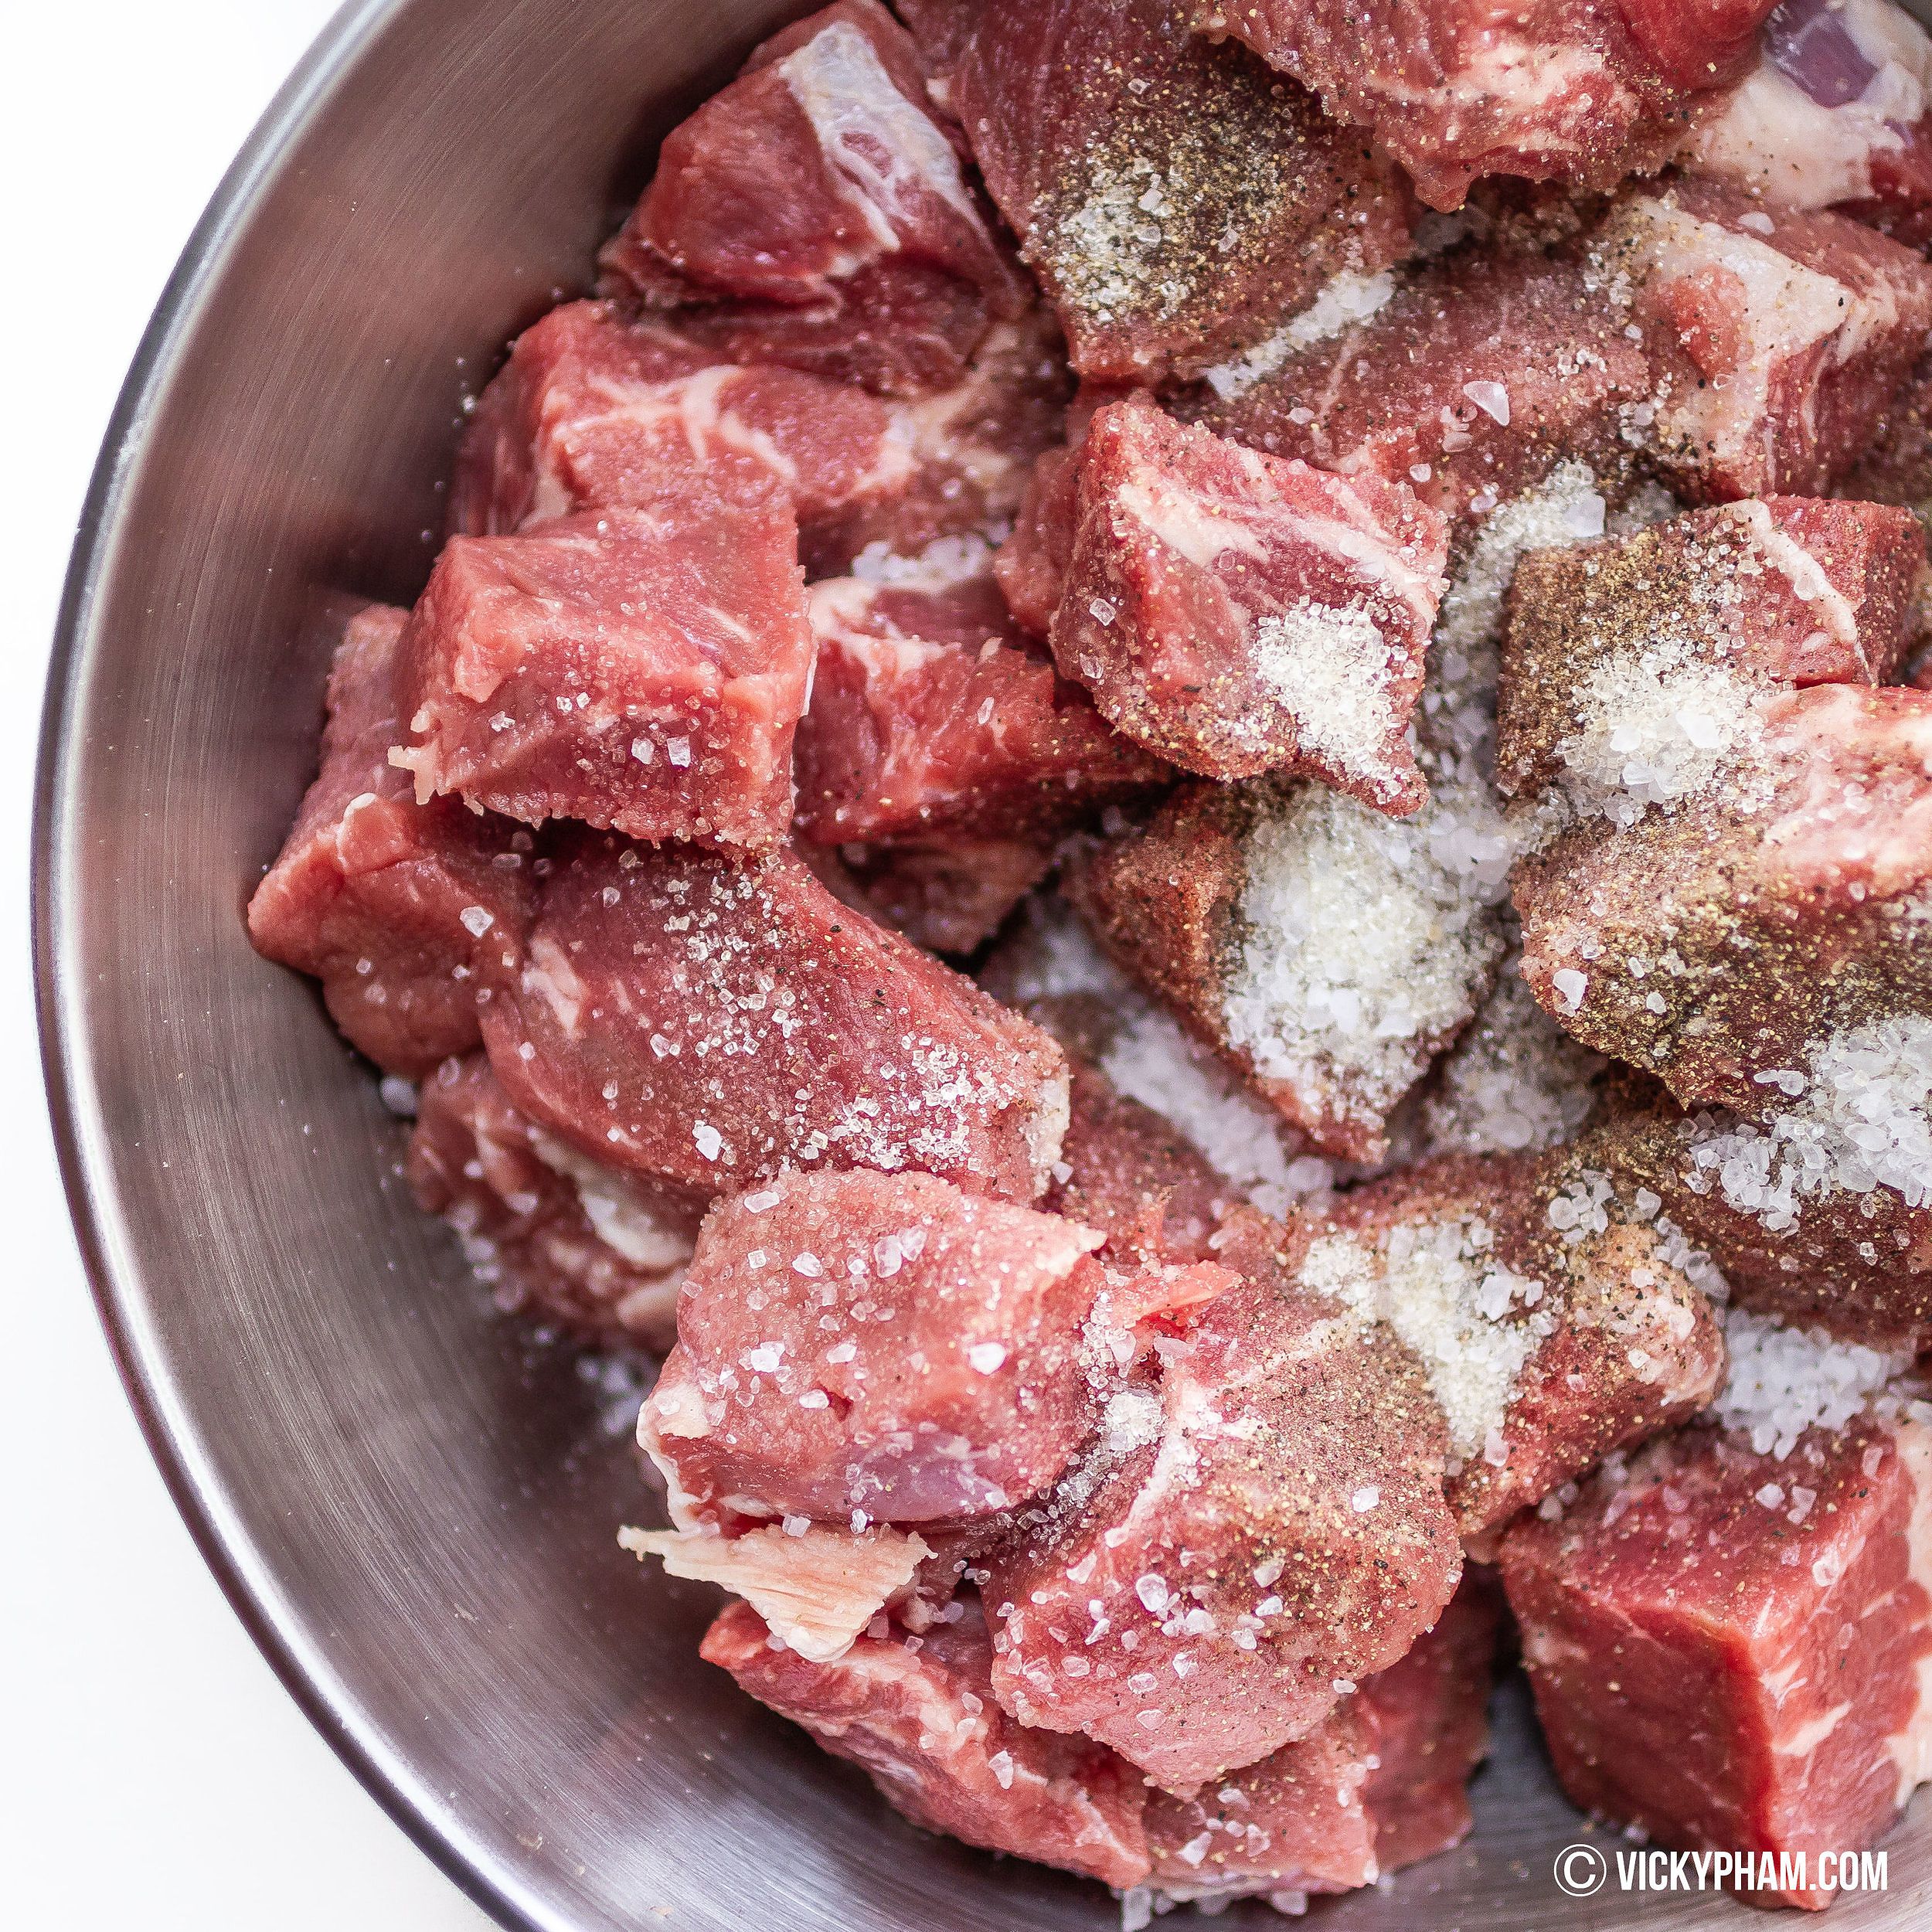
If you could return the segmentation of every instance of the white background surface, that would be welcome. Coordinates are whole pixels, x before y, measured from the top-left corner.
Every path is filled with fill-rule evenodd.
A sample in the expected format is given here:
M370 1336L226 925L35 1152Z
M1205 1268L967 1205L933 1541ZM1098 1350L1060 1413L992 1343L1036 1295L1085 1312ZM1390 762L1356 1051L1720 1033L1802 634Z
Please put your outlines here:
M0 1385L0 1922L28 1932L480 1932L487 1923L364 1794L281 1689L206 1572L148 1457L104 1344L67 1223L52 1154L33 1022L27 917L28 847L35 738L60 587L88 477L121 380L166 276L231 156L333 6L329 0L96 0L8 10L0 164L7 213L0 251L0 368L7 385L0 475L0 554L6 604L0 659L0 1290L8 1315Z

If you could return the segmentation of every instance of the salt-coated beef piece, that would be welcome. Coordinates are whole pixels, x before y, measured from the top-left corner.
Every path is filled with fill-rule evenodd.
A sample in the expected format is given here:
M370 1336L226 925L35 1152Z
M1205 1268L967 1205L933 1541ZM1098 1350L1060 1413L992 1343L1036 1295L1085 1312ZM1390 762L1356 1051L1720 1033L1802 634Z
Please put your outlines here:
M1792 1130L1804 1124L1797 1119L1766 1129L1724 1108L1679 1109L1658 1081L1624 1070L1612 1080L1610 1105L1577 1146L1577 1157L1659 1202L1661 1213L1706 1252L1728 1285L1731 1304L1802 1325L1821 1326L1842 1338L1875 1347L1916 1352L1932 1345L1932 1199L1922 1194L1910 1205L1896 1187L1847 1187L1832 1164L1804 1162Z
M1654 385L1645 348L1628 335L1628 318L1603 298L1582 251L1544 254L1459 252L1423 269L1332 334L1205 383L1175 399L1175 408L1237 443L1357 478L1366 474L1405 485L1447 518L1458 538L1495 506L1540 481L1565 458L1580 458L1607 477L1630 461L1620 412L1647 401Z
M1430 804L1413 818L1394 821L1325 787L1260 780L1233 787L1196 784L1177 792L1144 828L1083 853L1067 886L1104 948L1127 975L1230 1060L1321 1151L1350 1159L1376 1161L1387 1151L1390 1114L1487 997L1505 945L1495 910L1503 894L1510 850L1488 786L1447 777L1435 782Z
M1499 1608L1492 1583L1471 1571L1434 1627L1395 1665L1366 1677L1310 1735L1186 1799L1151 1792L1145 1818L1155 1887L1169 1899L1207 1903L1248 1896L1280 1897L1284 1910L1298 1912L1306 1894L1351 1890L1459 1842L1471 1826L1466 1781L1487 1750L1486 1709L1494 1665Z
M977 952L1001 930L1016 908L1053 869L1056 841L1038 835L1007 837L943 832L930 838L899 838L877 846L848 844L836 849L800 842L795 848L800 857L839 901L930 952L963 958Z
M1440 209L1459 208L1475 179L1495 173L1607 192L1630 173L1654 172L1681 144L1692 112L1702 99L1745 74L1775 0L1528 0L1499 9L1492 0L1191 0L1188 12L1202 30L1240 36L1277 67L1319 94L1331 114L1364 128L1410 174L1423 199Z
M1750 1892L1751 1901L1823 1906L1833 1890L1819 1855L1854 1852L1876 1842L1932 1764L1932 1427L1905 1413L1845 1416L1804 1430L1801 1420L1815 1398L1780 1353L1776 1372L1794 1387L1760 1391L1759 1402L1801 1419L1759 1434L1692 1426L1600 1472L1566 1510L1521 1519L1504 1541L1501 1564L1546 1739L1564 1789L1580 1808L1637 1828L1664 1847L1808 1858L1805 1883Z
M1932 241L1932 37L1896 0L1784 0L1767 21L1758 62L1719 106L1706 110L1679 163L1685 172L1725 182L1776 207L1837 208L1917 248Z
M825 845L921 839L944 845L943 834L1030 838L1046 845L1083 814L1146 794L1172 777L1168 767L1111 731L1078 685L1056 676L1051 663L1012 620L981 557L969 555L947 565L898 570L883 577L829 579L811 587L808 610L818 648L811 707L797 733L795 820L801 838Z
M917 1824L971 1844L1083 1872L1123 1889L1143 1881L1149 1869L1144 1820L1145 1793L1138 1774L1100 1745L1018 1724L994 1701L990 1688L991 1647L980 1604L970 1596L957 1599L960 1616L910 1639L896 1632L861 1637L836 1662L821 1665L770 1645L766 1624L745 1604L723 1611L703 1641L702 1656L730 1672L747 1693L808 1730L825 1748L864 1767L886 1801Z
M1259 340L1315 298L1332 277L1369 276L1407 252L1411 202L1396 171L1372 155L1367 141L1325 120L1311 95L1281 80L1243 48L1199 39L1166 0L911 0L903 7L933 79L934 94L959 121L988 188L1065 326L1075 367L1084 376L1131 381L1189 374Z
M1695 511L1623 536L1529 553L1518 565L1511 588L1498 705L1497 782L1511 796L1541 790L1567 772L1588 787L1608 782L1667 794L1676 772L1742 728L1757 699L1777 689L1828 682L1883 685L1894 678L1909 642L1914 597L1926 571L1925 537L1908 512L1879 505L1775 496Z
M1769 211L1743 192L1713 182L1682 180L1658 193L1631 196L1617 207L1590 246L1599 306L1613 319L1628 298L1631 326L1640 332L1655 368L1655 399L1630 420L1679 495L1705 501L1825 492L1862 457L1887 403L1916 363L1932 322L1932 267L1913 252L1847 217L1828 212Z
M1703 1407L1723 1378L1724 1352L1709 1301L1686 1276L1687 1243L1641 1213L1632 1192L1566 1148L1546 1155L1444 1157L1401 1170L1339 1197L1325 1216L1305 1217L1295 1277L1304 1289L1338 1298L1364 1317L1386 1321L1419 1359L1449 1427L1447 1500L1471 1553L1487 1554L1505 1522L1615 1449L1635 1443Z
M676 1291L692 1250L700 1209L688 1194L656 1188L586 1155L517 1111L480 1053L446 1061L420 1085L405 1171L420 1204L451 1223L477 1272L505 1308L597 1345L668 1349L675 1338Z
M529 834L506 820L473 813L453 798L416 802L408 778L388 760L399 735L393 668L406 614L370 606L349 620L330 675L320 773L308 789L283 849L252 896L247 914L251 940L264 956L321 979L327 1009L354 1046L388 1072L415 1078L478 1044L477 992L515 956L533 849Z
M733 363L679 333L672 318L634 315L614 301L580 301L556 308L516 339L506 364L481 395L457 455L449 512L453 534L508 535L550 518L583 510L672 507L695 492L752 503L774 494L791 501L804 532L906 492L915 474L914 454L894 408L857 387L781 366Z
M1445 1432L1417 1362L1387 1329L1355 1321L1339 1304L1300 1289L1280 1257L1280 1226L1243 1208L1224 1224L1219 1260L1241 1278L1202 1307L1164 1349L1158 1389L1131 1384L1111 1397L1097 1439L1050 1498L1019 1517L1012 1539L985 1559L983 1594L995 1619L993 1690L1025 1723L1097 1738L1179 1795L1308 1733L1343 1696L1338 1683L1390 1665L1437 1618L1459 1574L1460 1549L1440 1492Z
M1932 877L1932 693L1827 684L1767 699L1729 743L1679 767L1664 803L1621 789L1517 864L1512 883L1524 932L1523 976L1546 1011L1588 1046L1658 1074L1685 1106L1723 1104L1760 1123L1784 1114L1805 1122L1785 1134L1799 1167L1922 1190L1932 1187L1924 1112L1932 1049L1932 950L1926 943L1926 893Z
M815 645L806 617L791 509L778 500L740 505L695 498L647 511L584 512L515 536L452 539L440 557L397 648L396 707L406 740L395 761L414 775L419 801L444 793L532 823L565 817L648 839L694 838L757 851L782 840L790 824L792 736L808 696Z
M1093 418L1077 458L1078 525L1050 639L1061 672L1087 685L1106 719L1131 738L1192 771L1226 780L1273 771L1316 777L1383 811L1411 812L1427 794L1406 734L1423 682L1423 654L1444 583L1447 527L1439 513L1418 502L1406 484L1318 472L1299 461L1273 458L1174 420L1143 398L1104 406Z
M1093 1423L1079 1332L1105 1277L1090 1257L1102 1236L1060 1216L968 1195L926 1174L781 1174L765 1186L719 1203L706 1219L677 1301L677 1343L641 1414L638 1437L668 1478L674 1521L683 1529L781 1517L903 1526L961 1521L1017 1507L1056 1480Z
M484 1033L494 1069L518 1107L600 1161L706 1196L740 1190L787 1167L926 1171L972 1191L1024 1202L1038 1197L1058 1156L1067 1110L1065 1059L1052 1039L917 949L843 906L788 852L740 867L690 848L644 849L588 833L560 846L532 925L520 968L488 1005Z
M876 0L838 0L757 49L740 75L665 138L655 176L628 222L600 257L605 287L680 313L681 325L710 342L729 359L777 362L899 395L957 383L993 318L1018 317L1026 304L1023 277L1007 257L964 172L956 131L936 116L910 38Z

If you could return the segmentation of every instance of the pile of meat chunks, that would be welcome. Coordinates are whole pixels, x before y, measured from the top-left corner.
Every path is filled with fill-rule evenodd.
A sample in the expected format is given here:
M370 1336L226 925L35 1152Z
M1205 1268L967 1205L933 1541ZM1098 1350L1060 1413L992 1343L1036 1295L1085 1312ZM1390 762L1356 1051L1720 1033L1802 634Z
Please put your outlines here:
M1775 1853L1871 1843L1932 1763L1932 1420L1914 1366L1932 1336L1932 684L1922 652L1932 453L1932 44L1889 1L1427 0L842 0L781 32L665 141L652 184L601 257L599 291L538 320L478 400L459 458L449 539L415 608L357 615L335 660L321 773L249 913L261 951L319 978L333 1018L415 1110L410 1173L507 1303L594 1343L668 1350L639 1434L668 1486L671 1528L626 1540L734 1594L703 1651L932 1828L1092 1875L1149 1904L1348 1890L1460 1838L1501 1621L1512 1614L1560 1776L1578 1803L1669 1845Z

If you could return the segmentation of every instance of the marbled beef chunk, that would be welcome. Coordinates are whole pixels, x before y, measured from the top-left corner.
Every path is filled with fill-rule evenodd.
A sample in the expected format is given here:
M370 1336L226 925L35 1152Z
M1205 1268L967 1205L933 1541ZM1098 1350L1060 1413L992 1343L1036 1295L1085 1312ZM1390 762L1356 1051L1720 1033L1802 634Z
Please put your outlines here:
M1630 173L1655 171L1681 145L1695 107L1749 70L1771 0L1524 0L1500 8L1492 0L1190 0L1188 12L1204 32L1239 36L1283 71L1318 93L1331 114L1364 128L1411 175L1423 199L1437 209L1457 209L1478 177L1500 174L1605 192Z
M305 794L293 828L247 908L250 939L264 956L321 979L327 1009L354 1046L389 1072L414 1078L478 1043L478 991L514 961L527 898L532 846L529 834L506 820L471 812L456 798L415 799L407 777L389 762L399 735L393 685L396 653L407 617L398 610L371 606L349 621L331 672L320 773Z
M1673 1848L1809 1855L1808 1884L1783 1894L1791 1904L1824 1906L1817 1858L1872 1845L1932 1767L1932 1427L1919 1412L1872 1389L1871 1361L1783 1335L1743 1348L1733 1336L1742 1362L1718 1413L1731 1427L1692 1426L1600 1472L1569 1507L1521 1519L1504 1541L1501 1564L1547 1741L1563 1785L1576 1803Z
M876 0L838 0L757 49L741 75L665 138L655 175L627 224L601 256L606 287L680 312L680 325L713 344L728 359L781 362L897 395L956 383L995 318L1015 318L1026 307L1023 277L1007 258L964 171L955 131L935 114L910 38Z
M1412 812L1427 794L1406 734L1423 683L1423 652L1444 583L1447 529L1440 514L1417 502L1406 484L1332 475L1260 454L1173 420L1141 398L1104 406L1093 419L1077 458L1077 524L1050 640L1062 673L1084 684L1116 729L1188 770L1224 780L1272 772L1316 777L1383 811Z
M1102 1236L1056 1216L967 1195L925 1174L787 1175L718 1206L706 1220L678 1301L678 1342L642 1413L639 1435L671 1482L674 1518L687 1529L750 1517L913 1525L961 1520L1014 1508L1053 1482L1091 1425L1090 1400L1080 1359L1080 1329L1105 1277L1090 1256Z
M1066 1063L1053 1041L937 962L842 905L788 852L740 867L689 848L647 849L586 834L563 846L549 874L520 966L487 1007L485 1037L494 1069L518 1107L601 1162L707 1197L740 1190L787 1167L927 1171L975 1192L1026 1202L1038 1197L1057 1158L1067 1115Z
M733 505L699 497L676 505L560 518L519 536L453 539L442 553L398 646L396 702L406 741L395 761L414 774L419 801L446 794L532 823L567 817L648 839L684 838L760 850L783 839L791 820L791 743L808 694L814 649L796 558L796 520L782 499Z
M985 1598L995 1622L995 1695L1023 1723L1097 1737L1180 1795L1307 1734L1334 1709L1344 1681L1391 1665L1434 1622L1455 1587L1461 1555L1440 1491L1445 1432L1417 1361L1388 1330L1358 1323L1341 1304L1301 1289L1283 1260L1279 1227L1245 1209L1225 1225L1218 1260L1242 1277L1199 1310L1164 1359L1158 1389L1130 1386L1111 1397L1090 1454L986 1561Z
M986 182L1065 327L1074 366L1084 376L1125 382L1189 374L1263 338L1315 299L1332 277L1369 278L1407 250L1411 203L1397 172L1372 153L1368 142L1325 120L1309 94L1279 80L1243 48L1213 45L1188 32L1183 9L1162 0L906 0L910 19L939 98L960 123Z

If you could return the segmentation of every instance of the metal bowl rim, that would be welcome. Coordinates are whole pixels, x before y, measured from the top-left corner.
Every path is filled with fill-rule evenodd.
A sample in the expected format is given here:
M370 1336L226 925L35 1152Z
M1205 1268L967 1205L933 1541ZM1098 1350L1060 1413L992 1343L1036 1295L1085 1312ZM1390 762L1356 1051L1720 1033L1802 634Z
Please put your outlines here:
M102 1116L98 1090L87 1060L84 1017L63 971L71 796L82 778L75 761L97 594L110 568L129 483L143 458L141 430L169 381L178 350L265 186L275 177L310 121L369 41L409 0L349 0L329 19L279 89L226 171L168 277L119 392L83 504L55 624L36 757L29 870L36 1006L46 1094L59 1167L83 1263L118 1372L155 1463L201 1555L240 1622L294 1701L365 1790L466 1896L512 1932L551 1932L454 1842L428 1796L384 1761L352 1700L337 1701L270 1594L253 1575L246 1543L226 1519L219 1484L173 1417L173 1379L143 1344L141 1315L148 1292L137 1270L115 1256L119 1204L89 1156L88 1143Z

